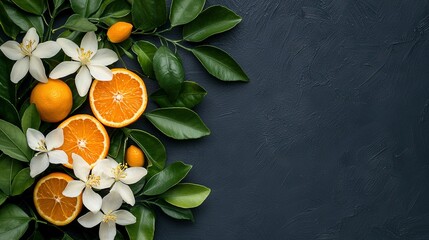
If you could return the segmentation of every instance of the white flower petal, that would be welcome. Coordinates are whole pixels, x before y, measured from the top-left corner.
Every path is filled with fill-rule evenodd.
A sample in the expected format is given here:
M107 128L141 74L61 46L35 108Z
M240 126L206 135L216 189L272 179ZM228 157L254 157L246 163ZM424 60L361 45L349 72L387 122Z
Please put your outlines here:
M36 151L40 151L40 149L38 149L39 145L40 144L44 142L45 142L45 137L41 132L37 130L32 128L28 128L26 132L26 136L28 145L31 149Z
M72 61L64 61L57 65L51 72L49 76L50 78L55 79L59 79L61 78L69 75L76 72L81 66L81 64L80 62Z
M95 65L99 65L106 66L112 64L117 61L118 61L118 57L116 53L113 50L104 48L103 49L99 49L96 54L91 60L91 64Z
M46 83L48 80L45 71L45 69L41 60L41 59L35 56L31 56L30 59L30 66L29 71L30 73L33 77L34 78L40 82Z
M92 78L88 69L86 66L82 66L76 76L75 80L75 84L78 92L81 97L85 96L88 92L92 82Z
M48 151L53 150L51 149L57 148L63 145L64 141L63 129L61 128L56 128L46 135L46 143Z
M100 212L95 213L89 212L79 218L78 219L77 221L84 227L87 228L91 228L97 225L101 222L103 218L103 214Z
M117 167L118 163L115 160L111 159L101 159L103 160L98 160L97 164L94 167L92 171L95 174L100 176L104 176L109 178L114 178L114 173L113 175L112 169Z
M106 195L103 199L101 208L104 213L106 214L112 211L114 211L120 208L123 202L121 196L116 192L110 192L110 193Z
M94 32L87 32L82 39L81 44L80 46L86 51L90 50L92 53L90 59L97 53L98 45L98 43L97 38Z
M30 45L32 46L31 51L35 51L34 50L37 46L39 43L39 37L37 33L35 28L33 27L29 29L24 37L22 42L24 45L28 45L32 40L34 42Z
M114 222L110 222L104 223L106 222L101 222L99 232L99 236L101 240L114 240L116 233L116 225Z
M64 164L68 162L68 157L66 153L62 150L52 150L47 153L49 158L49 162L53 164Z
M72 153L73 165L73 169L76 176L76 177L85 182L88 180L88 176L90 172L91 168L89 164L80 156L74 153Z
M116 220L116 224L123 225L128 225L133 224L136 222L136 218L133 214L128 211L124 210L116 210L118 211L114 211L113 214L116 215L117 219Z
M135 204L135 200L134 195L130 187L127 185L119 181L115 183L111 189L111 192L115 192L119 193L123 200L127 203L133 206Z
M89 68L91 74L96 80L103 81L108 81L112 80L113 76L113 75L112 71L108 68L104 66L97 65L92 65L87 65L88 69Z
M12 70L10 76L10 78L13 83L17 83L18 82L23 78L25 77L29 70L30 65L30 61L29 57L25 57L21 59L20 59L13 65Z
M102 203L102 199L100 195L93 191L90 187L86 187L83 192L82 198L83 202L83 203L87 209L94 213L99 211L101 209Z
M54 41L49 41L41 43L37 46L37 48L33 51L32 55L36 56L40 58L50 58L56 55L61 49L60 45Z
M85 187L86 186L84 182L77 180L73 180L69 182L68 183L66 187L63 191L62 194L67 197L76 197L80 195L82 191Z
M126 176L125 177L120 179L123 183L128 184L133 184L137 182L143 178L147 174L147 170L145 168L141 167L132 167L125 169Z
M101 190L102 189L110 188L115 181L114 178L106 178L104 174L100 175L94 174L96 173L92 172L95 176L99 176L101 177L100 182L101 183L97 186L93 186L93 188Z
M58 38L56 41L61 47L66 55L72 58L73 60L78 61L79 61L79 48L77 44L70 40L65 38Z
M30 176L33 178L44 171L49 167L49 162L48 157L46 153L42 153L33 157L30 162Z
M6 42L0 46L0 49L6 57L12 60L18 60L24 58L25 56L21 50L18 42L14 41L8 41Z

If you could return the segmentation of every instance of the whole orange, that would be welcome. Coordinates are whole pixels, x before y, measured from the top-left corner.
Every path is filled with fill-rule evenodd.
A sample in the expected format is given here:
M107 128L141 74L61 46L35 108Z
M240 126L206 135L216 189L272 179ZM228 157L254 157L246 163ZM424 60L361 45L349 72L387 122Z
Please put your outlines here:
M62 120L67 117L70 112L72 108L73 102L72 92L67 84L60 80L54 79L48 79L48 83L38 83L33 89L31 93L30 99L30 103L34 103L39 113L42 120L46 122L58 122Z
M119 43L124 41L130 37L133 26L133 25L127 22L118 22L109 27L107 34L109 41L113 43Z
M131 167L142 167L144 164L144 155L141 149L133 145L131 145L126 151L126 160L127 164Z

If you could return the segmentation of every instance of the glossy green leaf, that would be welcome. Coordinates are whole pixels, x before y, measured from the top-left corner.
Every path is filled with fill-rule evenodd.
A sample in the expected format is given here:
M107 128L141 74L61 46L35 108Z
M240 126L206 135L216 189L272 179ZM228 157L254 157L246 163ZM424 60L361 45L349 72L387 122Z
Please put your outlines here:
M193 208L197 207L203 203L210 193L211 191L210 189L204 186L196 184L188 183L180 183L174 187L169 190L161 196L165 201L175 206L182 208Z
M131 11L131 7L128 3L121 1L116 1L107 6L107 7L103 13L102 16L102 18L119 18L124 17L130 13Z
M180 92L182 84L185 79L185 75L183 67L181 62L179 58L167 47L161 46L156 52L153 58L153 67L156 78L161 88L167 93L169 97L173 100L177 98Z
M33 154L32 150L28 147L26 138L24 134L21 129L14 125L1 119L0 120L0 151L3 151L7 155L15 159L22 161L27 162L31 159Z
M0 190L7 195L11 195L12 193L12 182L14 178L18 173L20 171L24 168L24 164L22 162L18 161L15 160L4 154L0 154L0 169L2 169L2 174L0 174Z
M7 200L8 196L4 193L1 191L0 192L0 206Z
M190 22L196 18L201 12L205 4L205 0L172 0L170 12L170 18L171 26L176 26L185 24Z
M27 167L18 172L16 176L14 178L12 182L12 190L11 194L12 196L16 196L21 194L27 189L32 186L32 185L34 182L34 177L33 179L30 175L30 169L31 168Z
M22 209L17 206L12 204L8 204L0 208L0 235L2 239L20 239L24 234L28 228L31 219Z
M44 26L43 21L41 16L32 15L20 10L20 9L16 8L10 4L4 3L4 7L7 14L12 21L23 30L27 32L30 28L34 27L39 35L39 36L43 36L44 32Z
M166 5L166 0L140 0L138 1L133 1L132 6L132 14L133 24L135 28L145 31L151 30L156 28L162 25L166 22L167 18Z
M129 185L131 189L135 196L136 196L140 193L144 186L146 182L146 178L143 178L137 182L133 184Z
M181 93L180 91L179 95L176 100L171 101L165 91L161 89L157 91L150 95L150 98L156 102L159 106L164 107L181 107L192 108L201 102L206 94L207 94L206 90L199 85L195 82L185 81L182 86Z
M167 215L175 219L182 220L189 220L193 222L194 222L194 217L192 211L189 209L185 209L174 206L168 203L161 199L160 199L155 202L152 203L157 206Z
M54 8L56 10L57 10L62 6L65 1L66 0L53 0Z
M155 167L159 169L163 169L165 165L166 157L166 151L164 146L159 139L152 135L144 131L136 129L127 129L123 129L124 133L140 147L149 161L149 166L153 165Z
M188 174L192 167L191 165L185 164L182 162L174 162L158 173L149 179L143 189L143 194L151 196L154 195L158 195L163 193L180 182Z
M191 22L185 25L183 29L183 37L186 41L195 42L200 42L213 35L227 31L231 29L237 25L242 20L241 17L229 9L223 6L211 6L203 11L198 17Z
M0 68L0 96L1 96L12 101L15 101L15 84L11 82L10 77L10 75L14 62L10 60L0 51L0 63L1 61ZM0 15L0 22L2 17ZM1 8L1 2L0 4L0 10Z
M160 108L144 114L148 120L158 129L167 136L176 139L180 140L187 139L194 139L203 137L210 134L210 131L200 118L197 113L187 108L179 107L172 107L170 108Z
M84 104L88 96L88 95L83 96L83 97L78 94L77 89L75 83L75 79L67 79L65 82L70 88L72 92L73 102L71 113L75 112L78 109Z
M122 148L125 140L125 136L124 132L119 129L115 129L112 133L110 137L110 144L109 151L108 155L114 159L117 159L121 146Z
M74 12L82 16L83 17L88 17L93 13L98 10L102 2L102 0L70 0L70 3L72 8Z
M63 26L65 28L77 31L84 32L96 31L97 30L97 26L90 22L87 18L83 17L78 14L74 14L69 17L66 22Z
M113 2L118 1L116 0L103 0L101 4L97 11L90 17L98 18L101 17L108 5L109 5ZM124 2L120 0L118 0L121 2Z
M145 74L151 78L154 78L153 63L153 58L157 50L157 47L153 44L147 41L140 40L140 41L135 42L132 47L132 51L137 55L137 59L144 73Z
M206 45L208 46L200 46L191 50L194 55L200 62L203 66L210 74L219 79L225 81L243 81L247 82L249 80L246 74L235 60L224 51L216 47Z
M154 236L155 228L155 214L152 209L142 205L137 205L131 208L131 212L136 218L136 223L125 226L128 233L130 240L153 240Z
M4 33L8 36L15 40L21 29L9 18L4 7L3 3L0 0L0 24ZM8 77L10 76L8 75L4 75Z
M27 12L32 13L37 15L41 15L45 10L47 1L45 0L12 0L18 7Z
M0 119L2 119L13 124L18 125L20 124L19 115L18 111L16 109L12 103L7 99L1 96L0 97Z
M22 117L21 122L21 126L24 133L26 133L26 132L28 128L39 129L41 122L40 116L35 105L36 104L30 104L26 109Z

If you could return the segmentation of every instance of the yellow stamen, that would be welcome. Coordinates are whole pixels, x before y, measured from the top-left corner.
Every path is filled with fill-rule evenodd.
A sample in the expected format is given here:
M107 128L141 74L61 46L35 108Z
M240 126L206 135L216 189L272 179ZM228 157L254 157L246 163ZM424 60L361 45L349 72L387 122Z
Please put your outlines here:
M86 187L96 187L100 185L100 176L96 176L92 174L90 174L88 179L86 183Z
M103 216L103 220L101 220L105 223L109 222L111 221L116 222L117 217L118 216L114 215L111 211L109 212Z
M34 40L30 40L26 42L26 45L24 42L19 44L19 46L21 50L24 55L31 56L33 48L33 44L36 42Z
M119 181L119 180L124 178L128 175L125 172L125 170L129 167L125 164L118 164L114 169L113 167L112 172L114 176L115 180L115 181Z
M85 51L85 49L83 48L78 48L77 50L78 52L80 62L81 60L82 65L85 65L89 63L92 55L94 53L90 50Z

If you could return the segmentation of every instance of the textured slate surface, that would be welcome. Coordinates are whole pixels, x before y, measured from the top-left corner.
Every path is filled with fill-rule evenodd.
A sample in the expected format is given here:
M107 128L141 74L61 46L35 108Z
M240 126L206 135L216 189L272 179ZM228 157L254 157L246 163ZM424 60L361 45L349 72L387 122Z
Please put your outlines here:
M182 54L188 78L197 81L210 92L197 110L212 131L212 135L199 141L178 142L162 138L167 148L170 160L183 160L195 166L187 180L210 186L213 192L204 205L195 211L196 223L178 222L161 216L157 222L156 239L194 240L246 239L429 239L429 44L428 40L429 20L429 1L373 0L207 0L207 5L222 4L228 6L244 17L243 22L233 31L205 41L227 50L244 68L251 79L250 84L226 84L209 77L189 54Z

